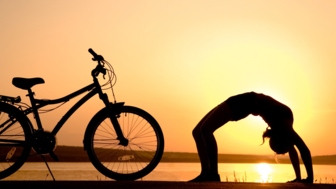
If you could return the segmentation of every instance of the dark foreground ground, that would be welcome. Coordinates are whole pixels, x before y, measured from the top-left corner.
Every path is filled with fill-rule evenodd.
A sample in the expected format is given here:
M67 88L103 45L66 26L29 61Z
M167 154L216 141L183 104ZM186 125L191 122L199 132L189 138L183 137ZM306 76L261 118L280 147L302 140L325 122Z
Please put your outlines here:
M305 184L293 183L289 184L285 183L245 183L223 182L192 183L184 182L176 182L142 181L0 181L0 189L14 189L18 188L25 189L36 189L40 188L45 189L107 189L239 189L243 188L254 189L330 189L332 188L336 189L336 184Z

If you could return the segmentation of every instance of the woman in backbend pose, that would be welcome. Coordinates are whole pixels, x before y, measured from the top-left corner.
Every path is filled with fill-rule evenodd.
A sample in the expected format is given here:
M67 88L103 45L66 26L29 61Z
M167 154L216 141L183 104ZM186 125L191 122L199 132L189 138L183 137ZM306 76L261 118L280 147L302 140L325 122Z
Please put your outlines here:
M217 160L218 154L217 144L213 134L215 130L230 121L237 121L246 117L250 114L257 116L261 116L268 125L268 127L263 135L263 140L268 137L271 149L277 154L284 154L288 152L297 178L289 182L302 182L313 183L313 173L311 155L307 146L297 133L293 130L293 115L291 109L285 105L266 95L253 92L250 92L231 97L210 111L199 123L194 129L192 133L197 146L198 154L200 158L202 170L200 175L191 181L193 182L210 181L220 181L220 177L218 173L218 164ZM308 177L301 180L301 176L299 162L298 154L294 147L295 145L300 153L307 172Z

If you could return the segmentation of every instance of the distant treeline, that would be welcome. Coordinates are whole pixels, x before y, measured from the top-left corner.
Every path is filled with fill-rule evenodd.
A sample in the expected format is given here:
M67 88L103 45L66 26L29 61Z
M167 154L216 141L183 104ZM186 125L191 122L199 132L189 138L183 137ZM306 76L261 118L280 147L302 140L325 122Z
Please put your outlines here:
M250 155L218 154L218 162L221 163L277 163L276 160L281 164L286 164L290 163L288 155L282 156L284 155L276 155L278 156L270 155ZM58 146L55 151L55 153L58 157L61 162L88 162L90 161L88 157L86 152L83 147L63 146ZM200 162L199 158L197 153L168 152L164 152L161 162L180 162L187 163ZM325 156L313 156L313 164L323 164L336 165L336 155L329 155ZM38 155L34 155L29 157L27 161L32 162L39 162L44 160ZM49 155L45 155L46 159L48 161L53 161Z

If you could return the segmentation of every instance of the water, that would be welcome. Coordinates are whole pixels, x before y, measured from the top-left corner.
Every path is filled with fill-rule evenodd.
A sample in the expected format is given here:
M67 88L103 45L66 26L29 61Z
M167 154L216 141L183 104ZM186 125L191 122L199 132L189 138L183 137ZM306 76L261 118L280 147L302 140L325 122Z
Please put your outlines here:
M219 172L222 182L284 182L295 179L294 171L291 164L257 164L219 163ZM200 173L200 163L160 163L154 171L141 180L162 181L187 181L192 179ZM107 178L96 170L91 163L72 163L74 162L63 163L51 162L49 165L56 180L91 180L95 181L102 180L112 180ZM45 164L43 163L25 163L21 169L9 177L8 177L3 180L53 180L49 173ZM314 175L316 183L334 183L334 179L336 180L336 165L314 165ZM303 165L301 165L301 169L302 179L307 176Z

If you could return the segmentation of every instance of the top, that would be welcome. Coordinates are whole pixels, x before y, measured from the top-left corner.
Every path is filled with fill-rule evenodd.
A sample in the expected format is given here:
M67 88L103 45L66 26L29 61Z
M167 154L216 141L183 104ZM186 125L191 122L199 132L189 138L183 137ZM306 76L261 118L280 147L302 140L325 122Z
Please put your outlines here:
M269 96L259 93L251 92L247 92L249 93L245 93L230 97L225 101L231 109L233 117L232 120L237 121L246 117L250 114L256 115L260 115L266 123L270 126L276 125L280 122L285 119L293 119L293 115L291 109L287 106L283 104Z

